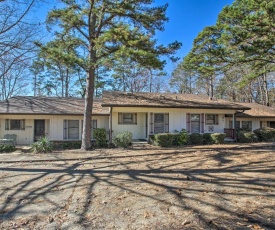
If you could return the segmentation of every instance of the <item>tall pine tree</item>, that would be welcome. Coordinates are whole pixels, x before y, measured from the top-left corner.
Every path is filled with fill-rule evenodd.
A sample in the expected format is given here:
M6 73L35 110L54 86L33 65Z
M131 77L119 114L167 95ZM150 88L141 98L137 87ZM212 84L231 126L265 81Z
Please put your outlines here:
M155 68L160 68L164 66L165 62L160 60L161 55L168 55L172 54L180 47L180 43L174 42L166 47L162 45L158 46L157 41L153 39L155 32L164 30L163 24L168 20L165 14L167 5L161 6L153 6L154 0L89 0L85 1L79 0L61 0L65 8L52 10L48 16L48 21L49 25L54 25L58 32L75 37L78 42L77 50L77 54L62 54L60 58L69 59L83 69L86 73L85 108L83 124L82 144L81 149L86 150L91 147L90 135L91 129L91 121L94 91L96 74L96 70L100 64L104 65L104 60L108 61L111 58L115 59L122 56L126 56L141 64Z

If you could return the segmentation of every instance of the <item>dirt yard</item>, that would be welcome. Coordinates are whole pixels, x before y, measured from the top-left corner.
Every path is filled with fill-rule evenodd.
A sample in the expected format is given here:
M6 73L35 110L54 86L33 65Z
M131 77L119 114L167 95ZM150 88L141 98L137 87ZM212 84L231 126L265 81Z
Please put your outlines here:
M275 146L264 147L259 144L250 146L224 145L167 149L145 146L135 146L132 150L112 149L105 149L88 152L69 151L42 155L35 155L14 153L10 154L0 154L0 229L275 229Z

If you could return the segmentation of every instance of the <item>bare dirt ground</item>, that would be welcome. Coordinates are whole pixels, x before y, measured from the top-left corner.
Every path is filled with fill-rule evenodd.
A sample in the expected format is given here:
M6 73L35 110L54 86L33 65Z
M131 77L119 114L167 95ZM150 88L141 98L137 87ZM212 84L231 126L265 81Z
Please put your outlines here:
M260 144L248 146L228 145L191 147L168 149L145 146L135 146L132 150L114 149L104 149L87 152L72 151L60 152L45 155L9 154L0 154L0 229L275 229L275 151L274 146L264 147Z

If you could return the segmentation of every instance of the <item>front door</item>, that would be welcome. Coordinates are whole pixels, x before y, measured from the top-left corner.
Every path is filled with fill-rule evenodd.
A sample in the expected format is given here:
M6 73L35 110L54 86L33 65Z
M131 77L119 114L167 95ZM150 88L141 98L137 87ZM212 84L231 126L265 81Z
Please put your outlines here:
M45 120L35 120L34 123L34 141L36 141L40 139L38 138L45 136Z

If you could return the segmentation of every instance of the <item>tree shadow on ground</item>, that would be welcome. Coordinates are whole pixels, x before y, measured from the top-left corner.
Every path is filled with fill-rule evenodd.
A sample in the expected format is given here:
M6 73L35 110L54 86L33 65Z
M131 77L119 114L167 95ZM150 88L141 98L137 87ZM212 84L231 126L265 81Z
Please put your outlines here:
M251 225L266 229L274 229L275 203L275 169L274 152L258 151L247 158L243 151L237 152L223 149L218 151L184 152L179 151L155 153L142 153L138 151L122 151L118 154L108 155L93 158L89 157L79 160L67 159L53 162L28 164L8 165L0 168L0 180L1 184L0 201L0 225L4 226L19 215L30 215L35 205L43 204L45 208L40 207L37 212L48 217L55 215L54 220L59 228L72 224L86 227L103 228L116 216L117 222L112 223L118 228L127 228L140 225L140 219L146 219L150 227L157 229L161 227L180 228L185 218L190 229L197 227L212 229L232 229ZM159 221L153 223L148 220L150 218ZM130 211L135 218L127 216ZM29 221L26 225L31 225L36 223Z

